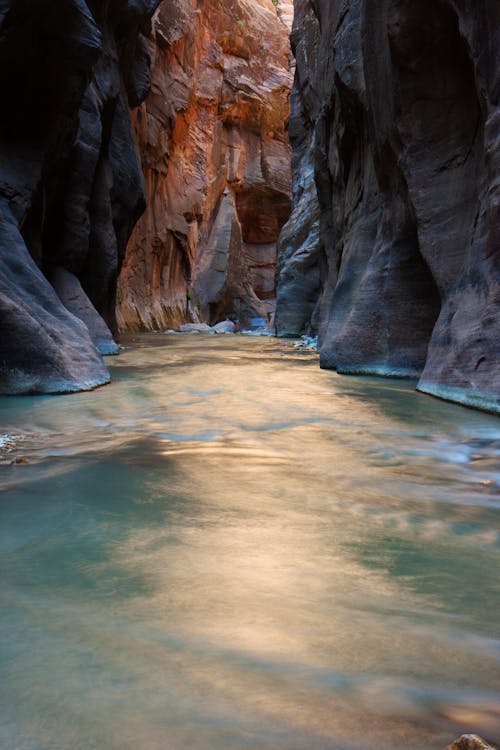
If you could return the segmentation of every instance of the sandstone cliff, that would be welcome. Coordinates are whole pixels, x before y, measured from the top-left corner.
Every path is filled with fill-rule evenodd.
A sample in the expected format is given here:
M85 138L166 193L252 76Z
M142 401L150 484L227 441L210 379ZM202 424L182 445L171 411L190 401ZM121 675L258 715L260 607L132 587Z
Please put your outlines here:
M311 327L319 332L321 366L345 372L419 377L419 390L459 402L500 413L500 4L491 0L421 0L417 3L406 0L296 0L292 42L297 62L290 131L294 152L294 201L292 218L284 230L280 243L277 330L280 335L298 334Z
M154 21L154 59L151 94L136 113L135 122L143 163L148 207L129 243L119 283L117 315L120 329L150 329L171 327L187 320L212 322L232 312L246 322L251 316L263 316L273 308L276 244L281 227L289 216L291 186L289 145L286 131L291 83L288 29L292 14L291 1L277 0L276 6L269 0L173 0L162 3Z
M7 0L0 3L0 88L4 100L0 122L0 393L61 392L95 387L110 379L99 353L112 353L117 349L109 329L114 327L114 303L117 274L132 227L144 207L143 181L128 107L137 105L149 91L149 59L146 38L157 0Z

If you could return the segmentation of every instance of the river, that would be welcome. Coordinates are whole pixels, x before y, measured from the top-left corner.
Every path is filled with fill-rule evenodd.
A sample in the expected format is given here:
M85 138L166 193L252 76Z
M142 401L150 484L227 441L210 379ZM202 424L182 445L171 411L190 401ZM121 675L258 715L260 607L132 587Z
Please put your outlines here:
M110 360L113 384L92 392L63 396L0 398L1 572L1 615L0 748L16 750L441 750L463 731L475 731L497 743L500 739L500 428L499 418L416 394L410 382L345 376L319 369L316 354L295 349L291 342L255 337L151 334L127 337L123 354Z

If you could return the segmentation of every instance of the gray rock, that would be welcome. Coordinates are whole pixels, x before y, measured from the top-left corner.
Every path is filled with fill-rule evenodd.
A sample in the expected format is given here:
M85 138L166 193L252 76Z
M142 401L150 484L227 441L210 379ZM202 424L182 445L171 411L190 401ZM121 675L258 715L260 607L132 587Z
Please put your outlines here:
M238 310L233 310L244 322L252 317L265 314L262 304L252 288L248 268L243 257L241 228L235 204L234 197L230 191L226 190L223 196L211 231L207 241L201 248L193 273L192 287L194 295L204 317L212 321L220 319L230 305L234 305L234 300L239 300Z
M500 5L404 0L383 1L296 0L292 41L297 61L290 127L294 156L294 204L292 218L281 236L276 320L278 336L306 332L319 333L320 365L343 372L419 377L419 390L500 414L500 54Z
M45 393L59 393L90 389L109 382L109 373L90 338L85 324L73 316L60 302L53 289L30 257L14 218L9 218L8 209L4 204L0 213L0 302L0 394Z
M215 333L213 328L207 324L203 323L187 323L179 325L178 331L182 333L207 333L211 334Z
M215 333L223 334L228 333L235 333L238 327L232 321L228 320L223 320L225 321L221 321L213 326L213 329Z
M156 2L77 0L40 0L35 4L19 0L3 0L0 15L0 89L5 100L0 121L0 269L1 301L0 388L2 393L63 392L91 388L109 381L109 374L92 341L86 326L66 309L46 279L52 277L69 306L87 322L101 351L117 350L99 315L113 328L117 276L131 229L145 205L142 178L128 110L146 93L148 57L144 40Z
M119 348L105 322L99 315L82 288L80 283L76 276L63 268L57 267L51 271L50 281L60 300L71 313L84 322L89 332L91 339L101 355L111 355L118 354Z

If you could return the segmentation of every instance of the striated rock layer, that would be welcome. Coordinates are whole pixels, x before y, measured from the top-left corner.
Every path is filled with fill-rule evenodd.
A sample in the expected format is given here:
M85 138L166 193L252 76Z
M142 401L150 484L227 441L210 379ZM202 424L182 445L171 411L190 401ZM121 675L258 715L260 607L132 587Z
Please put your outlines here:
M151 94L137 112L134 119L143 161L148 208L131 237L119 282L117 314L120 329L153 329L174 326L187 320L213 322L231 312L245 322L253 316L263 316L273 308L277 236L289 215L291 194L290 153L286 130L292 79L288 33L292 15L292 2L264 0L172 0L162 3L154 21L154 59Z
M99 353L117 352L110 330L115 328L114 308L116 280L128 237L144 206L143 180L130 118L130 106L137 106L149 90L149 60L146 37L157 0L3 0L0 4L0 87L4 103L0 120L0 393L63 392L91 388L109 381L109 374Z
M319 333L321 366L343 372L419 377L418 389L444 398L500 413L500 6L497 2L462 0L349 0L296 0L292 41L297 63L290 130L294 154L294 196L292 216L280 239L278 297L276 319L278 335L293 335L312 329Z

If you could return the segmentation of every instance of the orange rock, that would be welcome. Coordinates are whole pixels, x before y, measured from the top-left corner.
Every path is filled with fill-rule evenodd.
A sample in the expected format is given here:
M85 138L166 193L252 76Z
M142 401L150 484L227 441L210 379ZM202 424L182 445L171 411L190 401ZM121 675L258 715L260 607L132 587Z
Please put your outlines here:
M261 302L274 296L275 247L278 235L289 214L291 190L290 157L287 128L292 77L288 35L292 17L292 2L279 1L277 9L270 0L206 0L202 13L188 0L173 0L162 4L154 20L154 56L151 94L135 114L135 125L143 162L148 208L131 236L119 282L117 314L119 328L131 330L174 327L187 320L214 322L233 312L244 322L250 317L265 315L268 305ZM265 263L253 247L265 246Z

